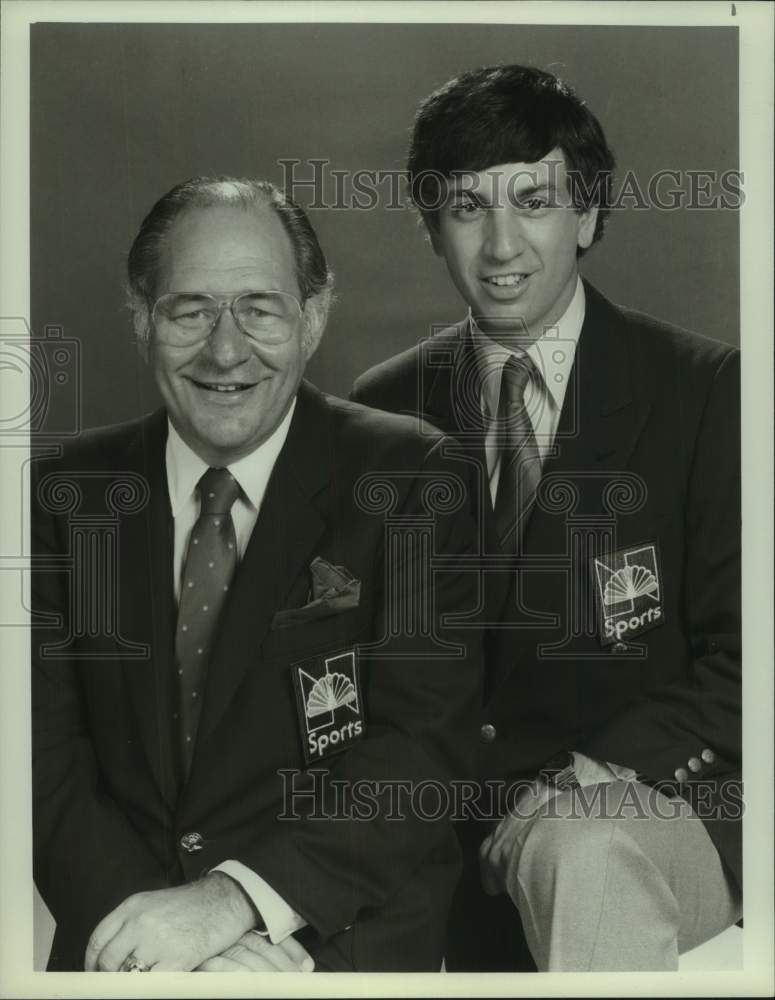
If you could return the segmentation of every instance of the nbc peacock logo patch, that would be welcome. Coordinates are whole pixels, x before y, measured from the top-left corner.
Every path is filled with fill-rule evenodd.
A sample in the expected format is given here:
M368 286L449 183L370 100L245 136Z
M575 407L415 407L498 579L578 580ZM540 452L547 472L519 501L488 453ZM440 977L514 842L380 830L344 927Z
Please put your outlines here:
M316 762L343 750L362 737L365 729L356 655L353 650L329 657L309 661L293 667L293 674L304 754L308 764Z
M658 555L656 545L650 544L631 549L619 550L603 558L595 558L594 563L600 619L600 640L602 645L625 642L641 633L664 623L663 598Z

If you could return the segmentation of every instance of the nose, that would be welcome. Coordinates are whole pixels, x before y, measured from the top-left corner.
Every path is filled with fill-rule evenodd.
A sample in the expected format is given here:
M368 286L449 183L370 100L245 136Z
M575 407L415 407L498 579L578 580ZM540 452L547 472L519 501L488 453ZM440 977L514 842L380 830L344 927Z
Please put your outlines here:
M491 209L487 214L486 235L484 245L485 252L493 261L506 262L517 256L523 252L526 244L524 234L522 230L522 221L518 213L509 206L499 206Z
M229 308L223 308L216 324L207 340L207 349L213 361L221 368L232 368L247 360L251 354L247 338L237 326Z

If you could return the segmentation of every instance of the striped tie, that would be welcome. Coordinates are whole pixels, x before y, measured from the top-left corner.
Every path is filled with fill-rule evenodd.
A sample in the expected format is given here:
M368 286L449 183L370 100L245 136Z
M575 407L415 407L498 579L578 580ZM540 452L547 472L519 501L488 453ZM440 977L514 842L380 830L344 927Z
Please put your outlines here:
M510 356L503 369L497 419L498 434L500 443L500 471L494 511L497 531L502 547L508 552L518 552L541 473L541 460L532 423L525 402L525 390L530 380L536 387L540 377L532 361L526 354Z

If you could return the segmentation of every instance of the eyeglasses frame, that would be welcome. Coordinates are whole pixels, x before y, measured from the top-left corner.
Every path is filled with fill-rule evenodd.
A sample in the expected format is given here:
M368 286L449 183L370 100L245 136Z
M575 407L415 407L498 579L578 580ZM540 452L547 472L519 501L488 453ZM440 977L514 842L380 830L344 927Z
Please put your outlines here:
M156 323L156 310L159 302L168 297L178 295L185 295L194 298L210 299L216 304L217 314L206 335L191 342L188 346L204 343L212 334L220 321L225 309L228 309L236 326L242 334L257 343L262 343L255 336L244 329L234 311L234 304L241 298L253 295L278 294L291 299L295 302L299 311L299 320L303 317L306 299L300 299L292 293L277 289L263 289L242 292L230 298L220 298L210 293L193 291L189 292L167 292L157 298L150 309L151 324L155 329ZM290 333L286 339L275 343L285 343L290 337Z

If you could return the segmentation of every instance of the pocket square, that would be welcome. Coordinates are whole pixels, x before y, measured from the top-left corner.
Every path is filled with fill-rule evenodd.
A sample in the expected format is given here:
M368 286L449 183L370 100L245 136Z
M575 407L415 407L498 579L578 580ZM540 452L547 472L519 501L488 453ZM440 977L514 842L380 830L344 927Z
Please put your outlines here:
M312 584L307 605L302 607L283 610L276 613L272 621L272 628L283 628L334 615L359 606L361 581L353 577L345 567L332 565L320 557L316 557L310 565Z

